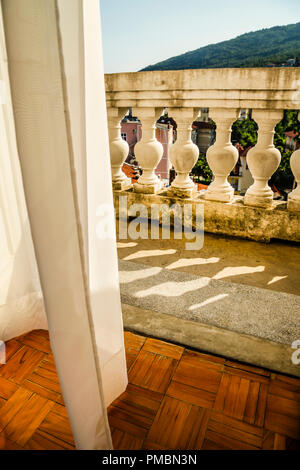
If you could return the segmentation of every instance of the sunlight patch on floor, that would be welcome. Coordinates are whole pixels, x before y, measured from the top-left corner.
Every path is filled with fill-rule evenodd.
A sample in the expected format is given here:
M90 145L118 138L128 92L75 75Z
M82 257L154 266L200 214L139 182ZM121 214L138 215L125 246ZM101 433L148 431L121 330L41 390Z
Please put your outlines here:
M122 242L117 242L117 248L131 248L137 246L137 242L126 242L128 243Z
M223 269L215 275L214 274L213 279L222 279L228 277L242 275L247 274L251 274L259 272L263 272L266 268L263 266L258 266L254 267L248 266L238 266L232 267L230 266Z
M289 276L285 275L287 276L275 276L266 284L270 285L283 279L287 278Z
M165 267L167 269L176 269L184 267L192 266L197 265L203 265L207 264L216 263L220 261L220 258L216 257L212 257L210 258L182 258L176 261Z
M124 271L120 270L119 273L121 280L121 284L124 284L148 278L149 277L154 276L158 274L162 271L162 268L158 267L149 267L151 268L142 269L131 271Z
M168 282L153 286L145 290L138 291L135 295L135 297L140 298L146 297L152 295L157 295L165 297L177 297L184 294L207 286L211 279L206 277L201 278L188 281L180 282Z
M159 256L170 255L175 254L177 250L173 249L159 250L160 249L156 250L141 250L137 252L127 256L128 257L122 258L126 261L128 261L146 257Z
M193 305L189 307L189 310L195 310L202 307L207 305L218 301L224 299L222 298L228 297L229 294L221 294L214 296L198 304Z

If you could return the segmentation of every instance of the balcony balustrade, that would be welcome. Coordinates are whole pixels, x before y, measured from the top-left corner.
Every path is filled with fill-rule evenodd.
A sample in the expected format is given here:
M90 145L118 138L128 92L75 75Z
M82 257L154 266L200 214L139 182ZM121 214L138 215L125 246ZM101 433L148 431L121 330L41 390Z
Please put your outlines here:
M295 151L291 158L291 168L298 186L289 195L287 203L273 201L273 192L268 182L280 164L281 154L273 144L275 126L283 118L283 110L300 110L300 70L296 68L264 68L260 69L220 69L146 72L111 74L105 76L110 141L113 185L115 190L126 190L132 200L141 199L141 195L147 195L152 200L164 202L175 197L181 204L188 199L205 205L206 229L213 232L231 234L255 239L268 240L273 237L291 240L300 240L300 150ZM252 112L252 117L258 125L258 143L247 153L247 163L254 181L243 197L234 195L234 189L227 180L238 159L238 150L231 144L231 127L244 109ZM213 180L206 191L199 193L189 175L198 158L199 148L191 141L191 125L203 108L209 108L209 116L216 124L216 141L207 151L207 161L213 173ZM176 177L169 188L164 188L154 172L163 154L162 146L155 138L155 123L165 108L169 108L167 113L177 122L177 141L169 147L169 158L176 171ZM120 123L130 107L142 122L142 138L135 148L136 158L143 171L137 183L130 185L121 169L129 149L120 134Z

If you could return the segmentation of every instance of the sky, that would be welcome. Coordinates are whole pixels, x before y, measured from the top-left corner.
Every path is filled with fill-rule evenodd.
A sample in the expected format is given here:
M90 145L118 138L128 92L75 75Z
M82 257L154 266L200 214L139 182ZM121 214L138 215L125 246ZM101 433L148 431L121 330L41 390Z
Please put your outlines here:
M300 0L131 0L100 0L104 64L105 73L134 72L146 66L197 48L233 38L244 33L274 26L295 23L300 21Z

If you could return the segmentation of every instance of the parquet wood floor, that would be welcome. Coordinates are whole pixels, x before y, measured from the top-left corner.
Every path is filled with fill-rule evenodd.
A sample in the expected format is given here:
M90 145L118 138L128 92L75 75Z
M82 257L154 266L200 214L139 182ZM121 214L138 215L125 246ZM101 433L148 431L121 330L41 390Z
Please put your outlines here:
M125 332L125 341L129 381L128 389L107 409L115 449L197 449L267 450L300 449L300 380L247 365L237 363L215 356L195 352L173 344ZM73 437L60 389L47 331L38 330L7 342L7 364L0 366L0 449L18 450L27 449L75 449Z

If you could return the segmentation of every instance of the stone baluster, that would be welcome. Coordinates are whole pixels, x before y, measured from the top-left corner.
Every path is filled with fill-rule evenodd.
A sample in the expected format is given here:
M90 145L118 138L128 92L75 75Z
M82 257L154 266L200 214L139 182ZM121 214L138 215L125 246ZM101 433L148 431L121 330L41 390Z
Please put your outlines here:
M150 108L140 108L136 109L136 113L141 121L142 123L142 138L135 146L135 155L139 165L143 172L136 183L134 185L134 191L137 192L149 194L154 194L163 188L163 184L154 172L163 155L163 147L161 143L157 141L155 134L156 129L155 125L157 120L162 113L163 109L148 107Z
M268 184L269 180L280 164L281 156L280 151L274 147L273 140L275 132L274 129L276 125L282 118L282 111L276 110L255 110L252 115L258 126L258 138L256 146L249 150L246 157L247 163L252 175L254 182L247 190L244 199L244 204L252 206L265 207L267 208L273 206L273 192Z
M231 127L233 122L238 118L239 110L232 108L214 108L210 110L210 117L216 122L216 138L215 142L208 150L206 155L207 161L213 173L214 178L204 195L204 199L225 202L231 202L234 196L234 190L228 181L228 176L238 161L238 149L231 144Z
M110 153L112 177L112 184L114 190L121 190L128 189L131 185L131 180L123 173L122 168L123 164L127 157L129 152L129 148L128 144L121 136L121 122L122 118L126 115L128 109L122 108L108 108L108 125L109 135Z
M300 149L299 149L294 152L293 153L290 159L290 165L295 178L295 180L297 184L296 188L288 195L288 201L287 206L288 210L293 211L300 211Z
M191 179L189 175L190 172L198 160L199 154L199 149L191 140L192 123L196 118L199 112L195 113L193 108L175 108L173 109L169 109L169 113L176 122L177 126L177 138L175 143L170 146L169 151L169 158L176 172L176 176L168 190L168 194L171 196L184 197L191 197L193 193L198 189Z

